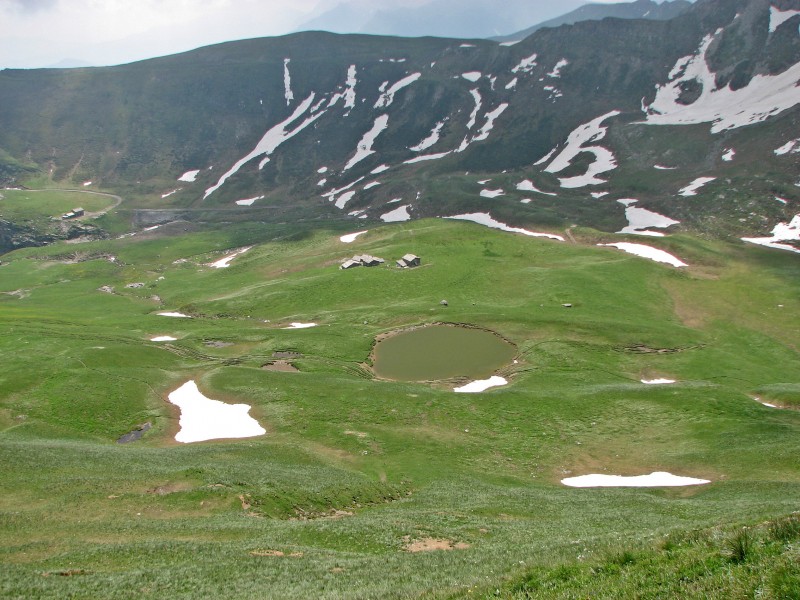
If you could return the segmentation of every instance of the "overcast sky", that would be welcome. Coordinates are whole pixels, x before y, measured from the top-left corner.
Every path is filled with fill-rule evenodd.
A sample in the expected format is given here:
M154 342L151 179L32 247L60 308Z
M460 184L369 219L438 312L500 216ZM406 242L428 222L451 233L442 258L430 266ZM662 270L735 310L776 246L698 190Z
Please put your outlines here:
M111 65L184 51L209 44L238 39L286 34L300 29L304 23L322 15L342 2L363 3L372 10L379 8L395 9L404 6L418 6L431 0L118 0L0 0L0 68L33 68L53 66L66 60L95 65ZM530 5L540 5L551 14L555 6L563 5L560 0L528 0ZM486 0L502 7L506 0ZM563 13L575 7L565 1ZM521 23L520 30L535 23ZM592 0L610 3L619 0Z

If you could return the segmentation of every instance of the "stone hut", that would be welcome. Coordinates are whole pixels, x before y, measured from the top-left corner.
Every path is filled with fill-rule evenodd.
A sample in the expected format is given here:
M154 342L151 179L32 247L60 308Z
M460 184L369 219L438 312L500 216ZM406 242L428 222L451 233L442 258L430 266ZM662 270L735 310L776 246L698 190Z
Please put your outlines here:
M372 267L381 265L385 263L385 260L381 258L365 254L366 255L358 255L354 256L350 259L345 260L340 267L340 269L347 269L360 266Z
M398 267L403 268L410 268L418 266L421 264L421 260L418 256L411 254L407 254L397 261Z

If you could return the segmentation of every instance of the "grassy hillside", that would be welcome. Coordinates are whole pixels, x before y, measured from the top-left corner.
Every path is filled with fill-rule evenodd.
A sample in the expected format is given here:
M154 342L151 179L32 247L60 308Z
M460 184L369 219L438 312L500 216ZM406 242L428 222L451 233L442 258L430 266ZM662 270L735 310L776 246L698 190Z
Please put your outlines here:
M604 594L625 582L633 598L651 563L672 560L650 544L668 534L726 523L750 524L798 510L800 416L794 409L800 376L800 279L795 255L681 236L649 241L691 264L682 271L595 245L613 238L589 229L572 229L576 243L527 238L454 221L425 220L376 228L347 245L334 232L261 224L199 229L178 223L122 239L24 249L4 256L0 271L0 443L1 593L7 598L200 597L440 598L478 593L527 598L551 588L566 597L590 594L587 565L615 563L601 571ZM518 346L517 362L500 370L510 385L476 395L452 393L455 382L411 383L376 380L367 361L376 335L407 326L441 321L472 324L496 331ZM174 441L179 414L165 397L190 379L211 399L246 403L267 432L264 437L183 445ZM710 479L708 486L667 489L572 489L559 483L566 476L599 473L637 475L657 471ZM339 261L358 252L394 260L410 251L422 257L422 267L402 271L388 266L339 271ZM758 533L757 549L781 557L774 567L797 593L796 546ZM297 373L271 372L261 368L279 351L295 351ZM230 251L253 246L223 270L206 266ZM149 422L152 426L139 441L121 445L115 440ZM685 558L686 569L663 568L671 582L706 559ZM752 574L745 562L725 575L745 583ZM678 557L699 554L674 533ZM293 321L318 323L314 329L282 330ZM410 553L413 543L453 549ZM641 379L676 379L674 385L646 386ZM157 316L160 311L181 311L194 319ZM711 597L722 597L724 587L700 588ZM765 408L755 397L785 408ZM163 334L177 341L149 342Z

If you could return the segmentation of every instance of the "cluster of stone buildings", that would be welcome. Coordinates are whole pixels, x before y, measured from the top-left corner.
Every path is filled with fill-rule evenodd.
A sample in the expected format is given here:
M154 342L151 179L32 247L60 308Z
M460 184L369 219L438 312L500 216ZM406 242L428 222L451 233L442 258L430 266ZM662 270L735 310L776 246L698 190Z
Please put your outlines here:
M368 266L366 267L378 266L385 263L384 259L365 254L366 255L356 255L351 258L344 261L340 267L340 269L348 269L360 266Z
M340 269L348 269L361 266L371 267L385 264L385 260L381 258L365 254L366 255L356 255L346 260L341 264ZM409 268L421 265L421 260L418 256L411 254L406 254L400 259L396 261L397 266L401 268Z

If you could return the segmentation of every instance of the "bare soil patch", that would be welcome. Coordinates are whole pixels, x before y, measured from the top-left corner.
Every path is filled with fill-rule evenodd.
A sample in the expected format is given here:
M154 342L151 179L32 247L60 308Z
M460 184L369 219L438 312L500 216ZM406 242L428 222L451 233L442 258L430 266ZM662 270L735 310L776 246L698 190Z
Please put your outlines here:
M420 540L409 541L404 547L405 551L413 553L435 551L442 551L461 550L468 549L470 545L463 542L455 542L446 539L428 538L418 539Z
M262 366L262 369L269 371L280 372L300 372L291 362L284 360L277 360L266 364Z
M208 340L204 341L204 346L215 348L224 348L229 347L235 345L232 343L213 340Z

